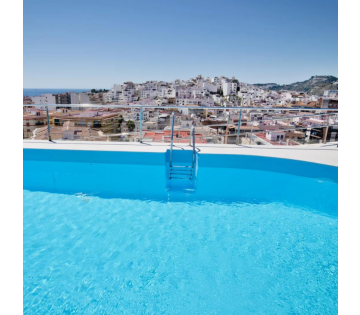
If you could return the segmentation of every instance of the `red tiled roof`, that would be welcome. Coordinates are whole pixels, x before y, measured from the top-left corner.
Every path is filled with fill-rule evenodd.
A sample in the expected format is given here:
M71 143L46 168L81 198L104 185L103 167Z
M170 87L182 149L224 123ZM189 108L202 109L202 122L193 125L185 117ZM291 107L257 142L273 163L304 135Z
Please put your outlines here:
M281 143L280 143L276 141L272 141L266 138L266 134L264 133L256 133L254 134L263 140L273 145L286 145L286 140ZM299 144L289 139L289 145L299 145Z
M144 131L144 138L152 138L154 142L155 141L163 141L170 142L171 132L170 130L164 130L162 131ZM173 143L185 143L189 142L190 131L176 131L175 129L174 134ZM195 143L207 143L205 139L202 139L202 135L200 134L195 134Z

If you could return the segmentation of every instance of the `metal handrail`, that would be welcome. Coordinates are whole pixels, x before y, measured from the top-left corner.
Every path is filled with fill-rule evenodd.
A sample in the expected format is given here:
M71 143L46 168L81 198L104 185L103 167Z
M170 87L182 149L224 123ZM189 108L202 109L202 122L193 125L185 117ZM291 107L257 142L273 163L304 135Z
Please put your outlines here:
M173 148L173 144L174 128L174 120L175 116L173 111L172 113L172 119L171 134L171 138L170 153L170 167L172 167L172 160Z
M247 121L247 123L251 123L252 128L254 122L282 120L304 117L310 117L323 115L327 116L327 126L317 126L318 128L325 127L337 126L336 124L330 125L329 122L329 116L338 115L338 108L294 108L272 107L230 107L208 106L186 106L187 109L209 109L213 110L224 109L231 109L229 110L239 109L239 116L236 141L238 145L240 141L241 118L242 110L260 111L277 110L314 111L326 113L314 113L306 115L275 117L264 119ZM143 142L143 132L142 128L143 118L143 108L164 109L184 109L184 106L171 106L173 105L165 106L143 105L113 105L83 104L23 104L23 106L28 107L40 106L45 107L46 111L48 130L48 140L51 141L51 134L49 114L49 106L61 107L104 108L122 108L127 109L132 108L136 108L140 109L140 142ZM173 140L174 134L174 119L175 114L173 110L172 115L171 138L171 147L170 158L172 163ZM236 125L236 123L227 123L223 124L215 124L207 125L210 127L223 127L229 125ZM310 127L299 127L295 126L288 128L281 128L278 130L293 130L309 128ZM191 146L191 134L188 138ZM253 133L251 129L251 134ZM194 138L195 133L193 133Z
M51 130L49 118L49 114L48 107L46 107L47 123L48 136L48 140L51 141Z
M239 111L238 123L237 136L236 140L236 144L239 145L240 143L240 134L241 122L242 110Z
M109 105L104 104L100 105L101 104L23 104L23 106L30 107L39 106L46 107L44 106L67 107L76 107L105 108L152 108L185 109L183 108L192 109L224 109L259 110L282 110L289 111L287 110L302 111L312 111L310 110L319 111L338 111L338 108L305 108L271 107L244 107L236 106L232 107L212 106L185 106L170 105L166 106L148 105L121 105L107 104Z
M334 124L333 125L329 124L331 125L323 125L311 127L298 127L290 128L278 129L274 129L256 130L251 133L261 133L269 132L286 131L292 131L308 129L313 129L329 127L335 127L339 126ZM245 131L241 132L240 135L249 134L252 132L249 130ZM237 134L233 133L234 134L228 134L225 136L231 137L237 137ZM218 134L215 136L224 136L226 135L224 134Z
M195 126L192 126L192 143L193 141L192 145L193 149L192 160L192 169L194 172L195 158Z

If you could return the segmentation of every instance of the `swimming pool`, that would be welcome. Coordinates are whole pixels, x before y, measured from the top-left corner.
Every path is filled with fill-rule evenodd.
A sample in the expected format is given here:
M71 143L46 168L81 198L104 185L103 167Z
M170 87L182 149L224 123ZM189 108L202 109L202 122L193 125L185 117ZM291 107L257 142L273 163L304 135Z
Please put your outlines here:
M337 167L297 161L263 157L207 154L199 155L195 190L167 190L166 154L154 153L47 150L24 149L24 314L62 313L99 314L337 314Z

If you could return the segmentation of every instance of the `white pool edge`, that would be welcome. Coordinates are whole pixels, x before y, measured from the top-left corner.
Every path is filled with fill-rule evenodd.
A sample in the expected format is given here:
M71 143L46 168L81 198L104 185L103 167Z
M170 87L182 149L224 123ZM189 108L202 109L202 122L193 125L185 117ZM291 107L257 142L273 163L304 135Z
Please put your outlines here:
M334 166L338 167L338 152L337 143L331 143L327 144L319 144L295 146L261 146L257 145L251 146L249 145L245 146L210 144L201 144L195 145L199 154L222 154L259 156L297 160ZM51 142L43 140L23 140L23 149L30 149L78 150L91 151L104 151L127 152L143 152L164 153L170 148L170 144L151 142L142 143L132 142L124 142L68 141L57 140ZM187 150L193 149L189 145L183 144L176 144L174 149L181 148Z

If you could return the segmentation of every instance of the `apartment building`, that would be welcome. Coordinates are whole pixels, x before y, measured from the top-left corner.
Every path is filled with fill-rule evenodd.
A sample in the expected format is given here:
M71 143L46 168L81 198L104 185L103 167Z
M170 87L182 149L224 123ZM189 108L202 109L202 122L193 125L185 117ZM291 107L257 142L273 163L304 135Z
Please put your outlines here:
M145 87L145 89L150 90L156 89L154 90L156 90L158 83L158 81L147 81L143 84L141 85Z
M101 133L99 130L93 129L86 127L75 126L74 122L69 121L65 121L63 126L51 126L51 140L90 140L94 140L98 141L107 140L106 137L101 137ZM48 140L48 132L47 127L43 127L36 130L33 134L33 139L38 140Z
M124 89L119 95L118 101L120 102L118 103L129 103L134 101L135 99L135 89Z
M158 89L157 96L163 98L175 98L176 96L176 89L173 88L163 87L160 89Z
M324 97L337 98L338 96L338 90L325 90L323 95Z
M175 96L178 98L190 98L191 96L191 88L189 88L185 86L176 86L176 92Z
M77 93L71 92L70 94L70 98L71 104L90 104L90 102L89 95L86 93Z
M206 88L202 88L198 87L196 88L192 88L191 92L191 96L194 98L201 98L206 97L210 95L207 89Z
M51 120L51 124L55 126L62 126L67 121L73 122L75 127L87 127L97 129L105 133L115 133L119 131L119 118L120 114L119 112L103 111L98 111L90 110L88 111L80 112L76 111L60 112L56 112L50 115Z
M47 125L47 119L46 112L43 110L39 110L32 108L27 108L28 111L23 114L23 138L26 139L31 138L35 129L40 128L46 125Z
M223 95L226 96L237 93L237 83L235 82L223 82L222 85Z
M140 108L131 108L131 119L134 121L139 121L140 119ZM150 111L149 110L145 108L143 111L143 120L145 121L149 120L150 115Z
M103 98L105 102L111 102L128 103L133 102L135 98L135 85L131 82L126 82L122 85L116 84L115 83L109 92L103 94Z
M42 104L34 107L40 110L45 110L47 105L52 104L56 104L56 100L55 95L51 94L41 94L41 96L35 96L31 97L33 103L36 104ZM56 106L51 106L53 110L54 108L55 110ZM40 106L43 105L45 106Z
M56 104L71 104L71 94L69 93L61 93L53 95L55 96L55 100Z
M334 108L338 108L338 100L337 98L329 97L321 97L319 101L321 109L322 108L329 108L333 109Z
M216 85L220 86L221 85L221 81L219 77L215 77L211 79L211 82L215 84Z
M205 88L208 92L215 93L218 91L218 88L216 84L213 84L209 82L206 81L202 83L202 87Z
M202 103L201 99L187 98L177 98L176 101L176 105L179 106L197 105L201 105Z
M138 91L140 99L155 99L158 95L158 91L155 89L143 89L145 90L140 90Z

